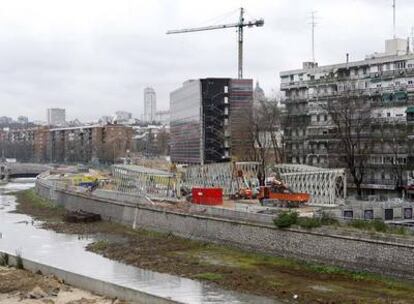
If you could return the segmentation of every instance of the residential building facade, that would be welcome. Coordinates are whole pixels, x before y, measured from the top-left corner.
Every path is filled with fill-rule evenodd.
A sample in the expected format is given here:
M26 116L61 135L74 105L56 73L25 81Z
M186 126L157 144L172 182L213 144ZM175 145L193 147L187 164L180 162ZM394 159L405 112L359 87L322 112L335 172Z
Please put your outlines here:
M407 41L399 38L386 41L385 53L377 53L367 56L364 60L352 62L347 61L343 63L325 66L319 66L312 62L304 63L302 69L281 72L281 89L285 94L286 118L284 130L287 158L287 162L327 167L347 167L343 160L346 152L341 140L339 126L335 121L336 113L329 110L331 105L343 102L358 102L361 108L350 117L350 122L355 121L357 116L361 117L362 108L368 109L363 130L355 134L353 129L349 138L355 139L358 135L358 144L362 147L356 157L364 160L364 170L362 186L364 194L369 195L378 194L387 196L394 195L409 184L409 177L414 168L413 125L409 112L414 111L414 54L408 51ZM349 185L353 186L351 178Z
M123 157L133 149L133 140L134 132L132 128L126 126L109 124L107 125L89 125L77 127L54 128L44 127L35 127L4 130L0 132L0 152L9 158L14 158L20 161L48 162L65 163L82 163L95 162L114 163L119 157Z
M64 163L83 162L81 163L96 162L112 163L116 162L119 157L124 157L133 147L133 128L121 125L109 125L94 125L66 128L58 128L50 129L49 133L48 148L48 158L51 162Z

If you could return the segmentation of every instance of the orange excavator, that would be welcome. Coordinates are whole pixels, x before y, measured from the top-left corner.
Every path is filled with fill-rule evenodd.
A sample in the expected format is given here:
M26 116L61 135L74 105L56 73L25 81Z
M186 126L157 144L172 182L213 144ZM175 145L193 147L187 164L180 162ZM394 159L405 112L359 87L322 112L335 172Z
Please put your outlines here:
M287 185L280 181L275 178L273 178L266 184L270 184L268 185L260 187L259 195L258 197L261 205L266 206L289 207L299 207L302 205L307 203L310 199L310 195L307 193L296 193L291 190Z

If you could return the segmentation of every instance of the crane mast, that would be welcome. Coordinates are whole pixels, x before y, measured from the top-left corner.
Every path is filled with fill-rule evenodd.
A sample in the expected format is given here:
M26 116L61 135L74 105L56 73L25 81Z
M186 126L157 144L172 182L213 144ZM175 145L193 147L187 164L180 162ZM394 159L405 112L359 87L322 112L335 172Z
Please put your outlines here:
M247 21L246 23L244 20L244 8L240 8L240 12L239 21L236 23L218 25L201 27L195 28L189 28L177 30L171 30L166 33L169 34L173 34L194 32L220 29L233 28L237 28L238 38L238 78L241 79L243 78L243 27L260 27L264 25L264 21L263 19Z

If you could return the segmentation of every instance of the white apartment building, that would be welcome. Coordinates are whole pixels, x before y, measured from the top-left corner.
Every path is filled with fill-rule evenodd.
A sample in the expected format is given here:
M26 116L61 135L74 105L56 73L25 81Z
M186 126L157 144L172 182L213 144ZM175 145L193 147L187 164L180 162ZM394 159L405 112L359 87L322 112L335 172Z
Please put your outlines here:
M376 53L369 55L363 60L351 62L347 60L343 63L323 66L310 62L304 63L302 69L281 72L281 89L286 95L285 103L287 116L284 132L288 162L326 167L346 167L343 162L338 161L343 153L340 148L337 133L331 116L326 109L327 104L340 100L345 96L358 96L369 102L369 127L362 134L366 140L365 144L372 145L366 158L366 171L362 185L365 194L381 194L388 195L393 192L397 192L408 185L408 177L414 168L414 122L410 117L414 110L414 53L408 49L408 40L395 38L385 41L385 53Z

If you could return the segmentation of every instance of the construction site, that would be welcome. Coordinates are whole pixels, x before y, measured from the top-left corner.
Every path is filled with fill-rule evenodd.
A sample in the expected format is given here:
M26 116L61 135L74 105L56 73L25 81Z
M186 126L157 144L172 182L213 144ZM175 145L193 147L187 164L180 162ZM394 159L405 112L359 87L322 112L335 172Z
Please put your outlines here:
M258 177L260 164L256 162L227 162L204 165L196 165L185 167L172 165L169 171L135 165L113 165L111 174L93 170L78 172L76 168L68 169L60 168L43 173L39 178L40 183L52 184L55 189L67 189L106 199L134 204L163 208L191 213L200 213L227 218L256 222L271 223L281 213L293 210L302 217L319 218L323 213L342 221L346 221L358 219L367 220L379 219L411 227L413 220L412 203L402 200L391 200L387 202L360 201L347 197L347 181L344 169L331 169L295 164L280 164L267 168L265 184L261 186Z

